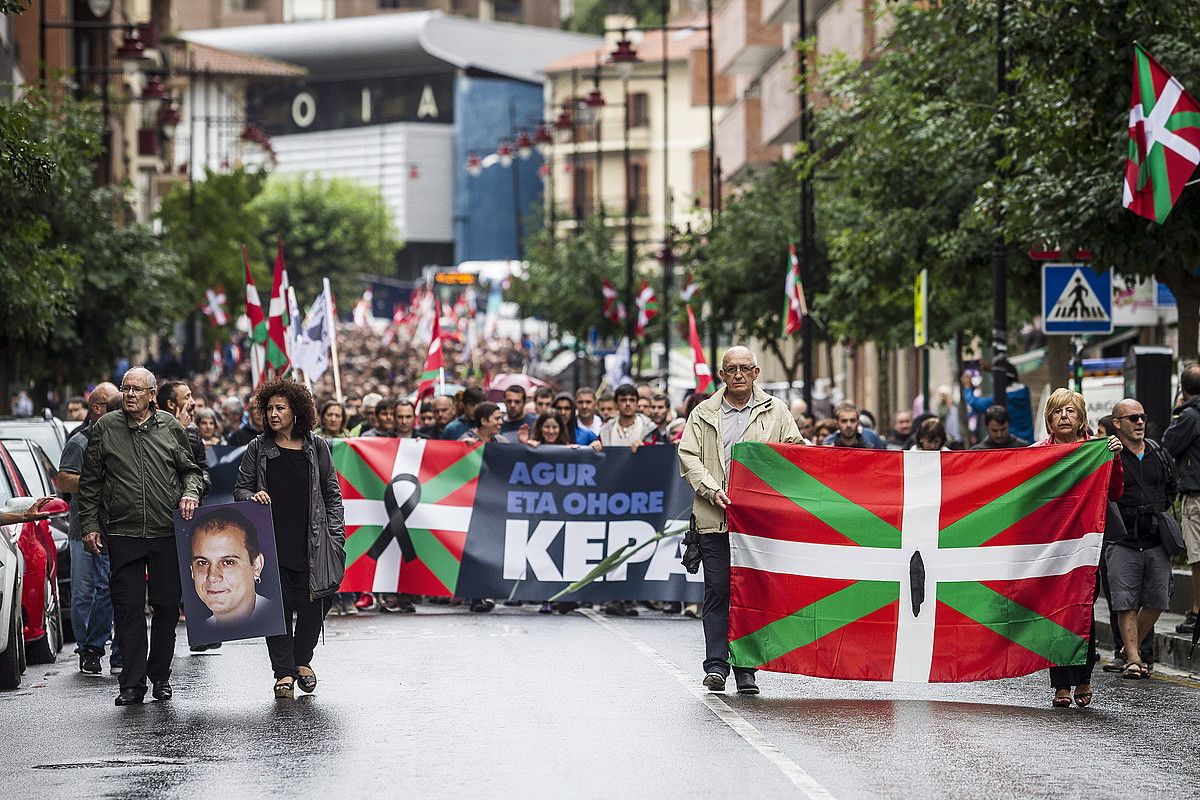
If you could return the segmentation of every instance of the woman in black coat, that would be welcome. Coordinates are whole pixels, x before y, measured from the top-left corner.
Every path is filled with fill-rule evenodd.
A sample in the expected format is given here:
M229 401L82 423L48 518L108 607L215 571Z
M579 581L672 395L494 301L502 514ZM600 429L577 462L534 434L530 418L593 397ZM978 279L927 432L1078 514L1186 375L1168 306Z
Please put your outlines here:
M274 693L277 698L293 698L295 684L308 693L314 691L318 682L310 663L333 597L345 574L343 501L328 442L312 433L317 424L313 399L306 387L294 381L279 379L262 384L253 399L264 419L264 432L249 443L240 465L234 493L236 501L252 500L271 506L280 574L286 633L266 638L275 678Z

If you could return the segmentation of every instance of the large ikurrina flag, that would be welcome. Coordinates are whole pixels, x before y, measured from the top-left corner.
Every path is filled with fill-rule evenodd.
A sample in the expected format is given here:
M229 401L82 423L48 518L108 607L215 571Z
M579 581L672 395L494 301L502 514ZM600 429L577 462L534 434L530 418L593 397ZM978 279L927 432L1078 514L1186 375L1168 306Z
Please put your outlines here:
M338 473L345 507L347 573L341 587L343 591L396 592L435 596L454 596L483 457L483 447L460 443L379 437L332 441L334 465Z
M1075 445L978 452L888 452L747 443L734 446L730 479L731 609L729 629L731 660L735 665L839 679L923 682L969 681L1020 676L1052 666L1084 664L1113 457L1102 440Z

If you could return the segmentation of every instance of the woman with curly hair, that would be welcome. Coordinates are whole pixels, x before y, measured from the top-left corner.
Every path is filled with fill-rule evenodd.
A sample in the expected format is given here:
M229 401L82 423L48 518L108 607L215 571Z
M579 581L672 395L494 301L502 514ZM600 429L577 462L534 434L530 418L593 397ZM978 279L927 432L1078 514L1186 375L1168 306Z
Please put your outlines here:
M285 634L266 638L275 678L274 697L292 699L295 685L311 694L318 682L310 663L333 596L344 577L344 517L341 493L328 441L312 432L317 425L313 398L306 387L291 380L277 379L264 383L252 398L264 422L264 431L248 444L239 469L233 497L240 502L250 500L271 506L284 608Z

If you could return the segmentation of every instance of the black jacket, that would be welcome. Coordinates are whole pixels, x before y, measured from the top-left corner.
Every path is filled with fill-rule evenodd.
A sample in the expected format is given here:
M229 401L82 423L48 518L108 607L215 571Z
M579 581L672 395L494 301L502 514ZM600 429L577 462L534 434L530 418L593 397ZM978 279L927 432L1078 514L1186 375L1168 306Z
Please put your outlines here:
M308 460L310 468L309 548L309 594L311 599L332 595L338 590L345 573L345 540L343 504L337 472L333 467L329 443L321 437L305 432L302 449ZM235 501L249 501L259 490L266 491L266 466L268 460L279 456L279 447L265 434L260 434L248 444L240 464L234 490Z
M1200 494L1200 397L1176 408L1173 413L1172 423L1163 434L1162 445L1175 460L1177 469L1179 490L1182 494L1191 495Z

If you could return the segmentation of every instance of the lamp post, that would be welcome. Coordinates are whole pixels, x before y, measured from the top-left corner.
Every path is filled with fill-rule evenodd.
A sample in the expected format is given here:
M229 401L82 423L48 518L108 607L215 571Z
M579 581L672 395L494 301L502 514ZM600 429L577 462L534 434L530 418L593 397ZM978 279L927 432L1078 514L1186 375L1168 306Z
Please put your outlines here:
M807 79L808 75L805 47L809 33L806 0L798 0L798 24L797 71L800 111L799 122L799 141L803 144L806 157L812 154L810 116ZM803 269L810 270L813 261L815 226L811 169L806 169L800 185L801 196L800 211L801 254ZM814 379L813 358L813 339L814 325L810 314L805 314L801 326L802 397L811 414L812 402L812 387Z
M1003 407L1007 406L1006 392L1008 383L1007 375L999 362L1007 354L1007 249L1002 230L1004 220L1003 201L1003 180L1008 170L998 165L997 170L993 216L995 235L993 243L993 310L992 355L993 403ZM1002 112L1005 116L1008 108L1007 47L1005 24L1006 10L1005 0L997 0L996 35L997 50L996 63L996 81L997 101L1004 104ZM994 135L995 163L1001 165L1006 157L1005 139L999 125Z

